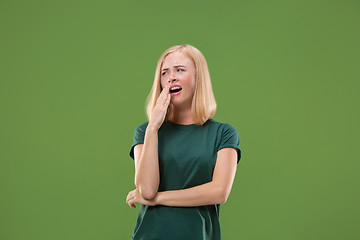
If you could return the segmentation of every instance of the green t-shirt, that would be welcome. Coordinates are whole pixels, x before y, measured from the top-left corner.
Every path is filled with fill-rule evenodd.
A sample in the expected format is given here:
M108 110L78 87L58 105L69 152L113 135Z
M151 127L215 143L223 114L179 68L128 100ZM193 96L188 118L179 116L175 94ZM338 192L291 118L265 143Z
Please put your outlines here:
M159 162L160 182L158 191L179 190L189 188L206 183L211 181L217 157L217 151L223 148L233 148L237 150L238 154L238 163L241 157L241 151L239 147L239 136L236 130L232 125L218 122L210 118L204 125L198 126L194 124L186 125L176 124L169 121L164 122L158 132L158 146ZM220 209L220 204L194 207L171 207L159 205L155 206L141 206L136 224L133 233L132 240L153 240L221 240L220 221L219 217ZM130 156L134 159L134 146L138 144L143 144L146 128L149 123L143 123L136 128L134 136L133 144L130 151Z

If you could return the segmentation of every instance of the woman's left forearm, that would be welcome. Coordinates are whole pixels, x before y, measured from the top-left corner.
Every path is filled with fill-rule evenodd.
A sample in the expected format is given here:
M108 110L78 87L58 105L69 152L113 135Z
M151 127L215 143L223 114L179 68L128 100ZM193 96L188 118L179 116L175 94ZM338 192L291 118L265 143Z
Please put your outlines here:
M158 192L153 200L155 205L158 205L186 207L198 206L207 205L221 204L225 203L230 192L231 186L229 190L225 188L215 182L210 182L198 186L186 189L169 191Z
M166 191L157 193L154 199L154 205L176 206L185 207L209 205L218 204L222 204L226 202L231 190L237 166L237 152L231 148L225 148L218 151L218 155L213 175L212 181L207 183L190 188L180 190Z

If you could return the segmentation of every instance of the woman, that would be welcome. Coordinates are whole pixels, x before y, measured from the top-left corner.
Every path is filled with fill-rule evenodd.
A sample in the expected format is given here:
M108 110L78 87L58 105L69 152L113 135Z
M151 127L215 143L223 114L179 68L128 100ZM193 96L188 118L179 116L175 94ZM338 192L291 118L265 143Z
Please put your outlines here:
M133 233L132 239L182 240L221 239L220 223L219 218L220 204L225 203L229 195L235 175L237 165L241 156L238 133L234 127L229 124L220 123L212 119L216 110L216 103L212 90L210 78L206 60L200 51L191 45L180 45L169 48L163 53L158 62L153 86L148 98L147 113L150 122L142 124L135 129L134 141L129 154L135 161L135 181L136 189L128 193L126 202L131 208L135 208L135 203L142 204Z

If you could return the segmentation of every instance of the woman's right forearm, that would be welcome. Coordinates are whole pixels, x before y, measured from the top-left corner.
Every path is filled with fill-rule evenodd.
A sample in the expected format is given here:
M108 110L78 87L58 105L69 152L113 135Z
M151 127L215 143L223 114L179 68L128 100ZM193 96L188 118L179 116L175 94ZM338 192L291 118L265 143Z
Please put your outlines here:
M157 192L159 184L160 179L159 172L158 149L158 129L150 125L149 124L146 130L143 148L136 168L135 177L135 184L139 191L142 196L146 199L150 199L154 198Z
M155 108L152 111L149 123L146 129L144 142L141 153L139 159L136 163L135 184L143 198L148 200L154 198L158 190L160 180L159 171L158 148L158 131L164 121L170 101L171 97L169 90L169 86L165 86L161 92L156 102Z

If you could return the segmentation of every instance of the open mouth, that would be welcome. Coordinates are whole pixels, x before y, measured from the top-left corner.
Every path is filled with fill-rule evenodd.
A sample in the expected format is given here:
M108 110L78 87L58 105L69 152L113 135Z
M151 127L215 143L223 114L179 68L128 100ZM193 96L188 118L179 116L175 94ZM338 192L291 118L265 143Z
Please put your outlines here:
M174 87L170 89L170 93L176 93L182 90L182 88L177 86L175 87Z

